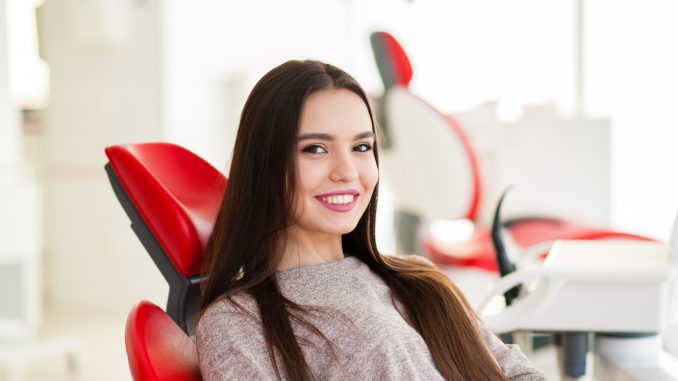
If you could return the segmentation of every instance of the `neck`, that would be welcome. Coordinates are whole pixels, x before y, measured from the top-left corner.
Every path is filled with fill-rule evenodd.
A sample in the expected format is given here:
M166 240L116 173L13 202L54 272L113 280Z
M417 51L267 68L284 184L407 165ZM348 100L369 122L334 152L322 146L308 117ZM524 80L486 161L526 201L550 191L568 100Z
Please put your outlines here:
M344 257L341 240L341 235L334 235L311 233L302 231L295 227L289 227L287 233L287 242L282 259L276 270L281 271L293 268L330 262L339 260Z

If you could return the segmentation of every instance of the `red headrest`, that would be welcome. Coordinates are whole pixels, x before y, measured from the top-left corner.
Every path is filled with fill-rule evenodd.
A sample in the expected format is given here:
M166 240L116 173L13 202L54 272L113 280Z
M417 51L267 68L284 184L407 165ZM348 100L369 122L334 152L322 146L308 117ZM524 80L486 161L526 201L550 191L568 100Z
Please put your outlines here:
M204 160L191 152L179 146L167 143L147 143L143 144L117 145L105 149L111 165L136 208L179 272L187 277L199 274L207 241L210 235L225 191L226 179L220 172Z
M199 368L195 344L161 308L147 301L140 301L132 310L128 316L125 331L125 342L130 369L135 380L161 381L198 381L202 379Z
M406 53L396 39L390 34L386 32L374 32L371 36L371 40L375 58L386 89L394 85L407 86L411 80L413 75L412 67Z

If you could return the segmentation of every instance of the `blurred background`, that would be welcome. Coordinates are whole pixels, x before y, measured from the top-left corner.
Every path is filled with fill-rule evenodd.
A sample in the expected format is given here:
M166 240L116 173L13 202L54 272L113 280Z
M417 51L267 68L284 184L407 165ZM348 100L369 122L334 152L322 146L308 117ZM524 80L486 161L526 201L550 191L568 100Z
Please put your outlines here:
M541 1L379 0L200 1L156 0L0 0L0 316L0 335L11 350L29 343L35 355L18 374L4 374L19 379L50 379L117 380L130 378L124 348L124 324L129 309L142 298L164 306L169 288L135 235L106 178L104 147L116 144L165 140L185 146L227 173L240 110L252 86L266 71L289 59L319 58L352 73L369 93L377 97L384 90L370 48L369 33L384 29L398 38L409 55L415 72L410 88L443 112L460 115L485 167L484 176L499 178L529 162L549 163L549 156L577 158L579 150L559 145L557 138L530 137L520 145L523 162L502 162L501 145L492 134L499 131L505 136L536 117L568 122L581 140L593 143L601 161L586 174L540 179L545 189L516 188L513 209L531 212L530 207L569 216L666 241L678 208L678 149L678 98L677 3L669 0L634 2L566 0ZM487 202L481 206L481 219L488 220L501 186L488 181ZM387 227L379 235L386 251L394 250L392 234ZM53 354L63 350L71 354L69 362ZM18 358L9 350L0 364ZM69 373L68 366L80 369L75 377ZM429 168L422 154L422 170Z

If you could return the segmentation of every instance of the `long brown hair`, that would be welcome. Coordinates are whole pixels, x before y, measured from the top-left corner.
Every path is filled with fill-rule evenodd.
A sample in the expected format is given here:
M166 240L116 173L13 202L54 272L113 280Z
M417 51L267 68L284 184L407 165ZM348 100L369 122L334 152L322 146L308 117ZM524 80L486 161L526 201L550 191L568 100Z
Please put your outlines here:
M228 185L214 229L207 246L204 272L207 278L202 287L202 302L203 310L215 301L224 299L236 303L230 298L241 291L250 294L257 303L269 355L276 373L280 377L276 355L282 360L287 376L295 380L312 380L312 375L292 329L290 319L307 326L321 337L323 333L311 326L302 316L314 306L301 306L285 298L280 292L275 281L276 267L280 262L285 244L285 229L292 224L291 217L296 186L296 144L301 111L306 99L314 92L335 89L346 89L360 96L366 105L371 118L373 131L377 132L372 111L367 96L355 79L337 67L317 61L289 61L271 70L255 85L244 106L234 148ZM342 236L343 251L356 257L382 278L405 308L410 321L426 342L439 371L447 380L507 380L484 343L477 325L477 317L457 287L443 274L435 269L400 258L384 256L379 253L375 240L375 223L378 188L374 189L368 208L353 231ZM375 141L374 155L378 164L378 152Z

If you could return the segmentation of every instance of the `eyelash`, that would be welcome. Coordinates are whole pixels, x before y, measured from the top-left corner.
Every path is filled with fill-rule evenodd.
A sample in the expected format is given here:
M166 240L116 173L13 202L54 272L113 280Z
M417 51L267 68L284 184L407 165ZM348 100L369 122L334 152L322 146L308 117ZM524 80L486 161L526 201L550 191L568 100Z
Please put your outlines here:
M327 152L325 148L321 145L316 144L312 144L307 146L302 149L302 152L306 153L315 154L325 153ZM320 149L324 152L317 152L318 149Z
M362 143L357 145L353 148L355 149L359 147L364 147L364 150L358 150L358 152L368 152L372 150L372 145L368 143Z
M312 144L302 148L302 152L306 153L315 154L328 153L325 147L321 145L317 144ZM361 153L368 152L372 150L372 145L368 143L360 143L353 147L354 151ZM318 148L322 150L322 152L317 152Z

